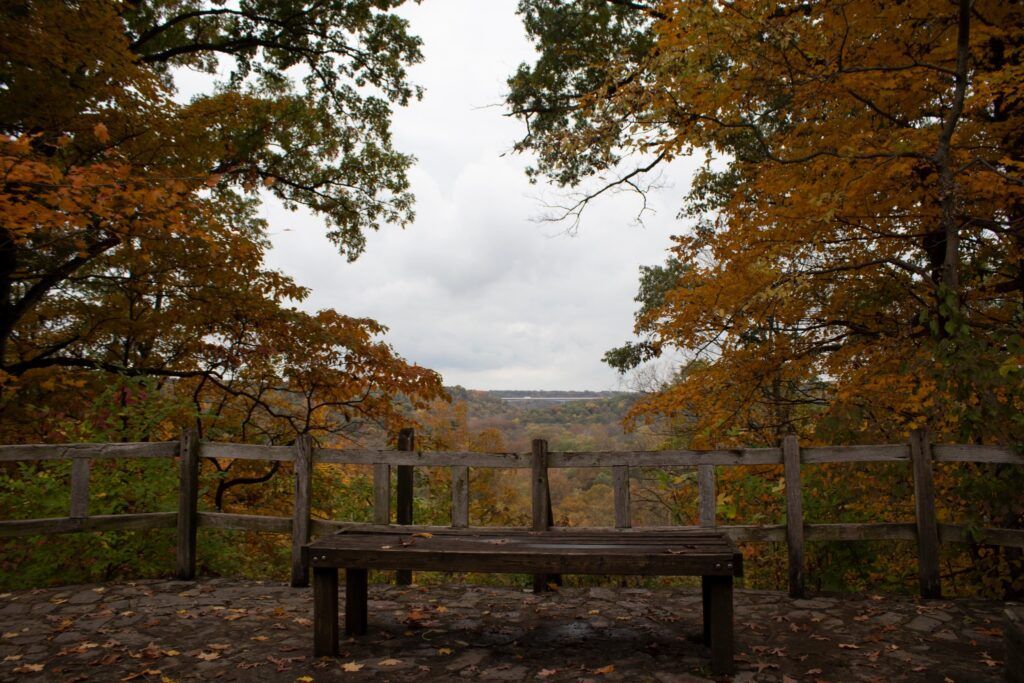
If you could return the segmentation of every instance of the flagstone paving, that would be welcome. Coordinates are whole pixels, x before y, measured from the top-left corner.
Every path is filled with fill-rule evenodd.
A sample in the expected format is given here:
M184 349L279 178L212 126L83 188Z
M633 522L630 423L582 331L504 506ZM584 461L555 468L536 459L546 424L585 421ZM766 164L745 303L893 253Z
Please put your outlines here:
M438 681L646 681L686 683L710 679L707 650L694 639L700 628L700 595L691 591L629 588L567 589L539 596L509 588L454 585L422 587L371 586L370 594L370 634L343 642L341 659L312 658L312 592L275 583L209 578L194 582L152 581L20 591L0 595L0 681ZM792 600L782 593L739 590L736 597L738 681L929 681L962 683L1003 680L1002 604L963 600L923 602L905 598L853 595Z

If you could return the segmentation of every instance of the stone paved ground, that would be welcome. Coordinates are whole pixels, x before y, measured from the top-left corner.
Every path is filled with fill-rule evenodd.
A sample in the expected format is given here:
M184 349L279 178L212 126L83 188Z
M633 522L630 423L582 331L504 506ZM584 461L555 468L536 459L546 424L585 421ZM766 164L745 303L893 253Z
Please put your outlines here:
M513 589L454 585L424 588L370 587L370 636L342 643L343 658L315 660L311 655L311 591L272 583L216 579L195 582L157 581L25 591L0 594L0 681L336 681L340 680L623 681L693 682L707 678L707 650L693 641L700 626L700 596L691 591L591 588L538 596ZM878 596L819 597L796 601L776 592L738 591L736 620L739 668L735 681L999 681L1003 676L1002 607L995 603L966 601L926 603Z

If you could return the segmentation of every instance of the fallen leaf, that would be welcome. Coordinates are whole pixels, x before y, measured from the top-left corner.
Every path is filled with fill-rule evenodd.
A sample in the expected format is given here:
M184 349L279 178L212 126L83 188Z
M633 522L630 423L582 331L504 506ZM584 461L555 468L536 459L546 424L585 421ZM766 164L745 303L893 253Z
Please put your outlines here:
M24 664L12 669L16 673L35 673L43 671L45 665L41 664Z
M22 657L22 655L9 655L4 658L4 662L9 662L16 661L20 660Z
M363 664L359 664L353 661L341 664L341 669L346 672L357 672L361 670L364 666Z
M841 649L860 649L859 645L848 643L839 643L838 646Z
M268 637L264 635L258 635L250 638L250 640L258 641L262 642L263 641L267 641Z
M231 648L231 644L221 643L209 644L208 648L212 650L219 651L223 651L227 650Z
M401 663L401 660L393 658L388 658L380 661L378 664L380 666L395 666Z
M444 647L437 649L437 654L440 655L451 655L454 651L450 648Z
M130 681L140 678L144 676L157 676L161 675L161 670L157 669L145 669L145 670L132 674L131 674L119 680L123 682Z
M613 673L615 671L615 667L613 664L609 664L609 665L592 670L591 673L601 675Z
M299 617L295 619L294 618L294 622L302 626L311 626L313 622L309 619L304 617Z
M220 654L216 652L201 652L195 656L199 659L206 661L211 661L219 658Z
M416 533L412 534L413 537L428 538L432 538L433 534L429 532L420 532Z
M311 676L305 675L296 678L296 683L313 683L314 679Z
M556 674L558 670L552 669L541 669L537 674L537 678L547 678Z
M818 668L813 668L806 671L805 674L809 676L818 675L822 673L822 669Z

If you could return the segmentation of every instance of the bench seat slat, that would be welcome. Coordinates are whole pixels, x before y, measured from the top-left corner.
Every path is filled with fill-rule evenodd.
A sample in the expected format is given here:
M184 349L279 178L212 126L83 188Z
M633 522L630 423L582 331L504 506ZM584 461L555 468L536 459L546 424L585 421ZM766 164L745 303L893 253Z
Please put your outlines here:
M390 530L378 533L361 530L351 530L321 538L305 548L311 566L377 569L402 569L426 571L464 571L502 573L529 573L742 576L742 556L722 533L658 533L646 534L610 532L569 533L565 532L523 532L519 533L470 531L442 532L426 537Z

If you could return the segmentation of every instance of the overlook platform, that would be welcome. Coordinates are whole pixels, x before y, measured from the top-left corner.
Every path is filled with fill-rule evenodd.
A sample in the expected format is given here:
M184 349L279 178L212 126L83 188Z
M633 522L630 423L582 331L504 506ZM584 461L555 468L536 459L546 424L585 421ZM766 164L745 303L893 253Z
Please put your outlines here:
M469 585L413 586L370 585L370 599L376 626L368 636L342 643L342 659L314 659L309 637L313 592L279 583L207 578L198 581L154 581L30 590L0 594L0 681L337 681L360 680L419 681L452 680L507 681L645 681L691 683L709 678L707 651L699 642L701 599L699 590L616 588L566 589L541 596L515 589ZM736 591L737 681L944 681L1002 681L1004 604L971 600L937 601L869 595L820 596L797 601L780 592Z

